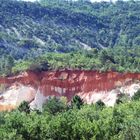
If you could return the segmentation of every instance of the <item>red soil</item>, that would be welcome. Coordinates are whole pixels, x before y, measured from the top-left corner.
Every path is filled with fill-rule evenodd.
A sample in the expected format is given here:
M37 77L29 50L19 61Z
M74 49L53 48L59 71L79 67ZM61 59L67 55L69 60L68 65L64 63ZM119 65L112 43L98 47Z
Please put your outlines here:
M39 89L44 96L65 96L70 100L76 94L80 92L84 93L82 94L87 94L92 91L97 91L95 92L104 91L109 91L119 86L122 86L128 83L132 83L135 80L140 80L140 73L121 73L109 71L110 72L105 72L101 73L97 71L92 71L72 70L64 70L60 71L51 71L43 72L39 73L30 71L22 73L22 74L14 76L8 77L1 77L0 80L0 84L5 84L9 87L14 84L21 84L31 86L35 88L36 90ZM0 105L0 110L10 110L14 108L14 107L9 105L5 106Z
M23 73L20 75L2 78L0 78L0 84L6 84L10 86L15 83L20 84L28 85L32 86L36 89L40 89L42 93L46 96L53 96L51 95L58 96L66 96L69 100L73 97L72 96L79 92L84 92L85 94L91 91L108 91L113 89L118 86L122 86L127 83L131 83L134 80L140 80L140 73L121 73L109 71L110 72L105 72L101 73L97 71L92 71L72 70L63 70L61 71L49 71L45 72L37 73L30 71Z

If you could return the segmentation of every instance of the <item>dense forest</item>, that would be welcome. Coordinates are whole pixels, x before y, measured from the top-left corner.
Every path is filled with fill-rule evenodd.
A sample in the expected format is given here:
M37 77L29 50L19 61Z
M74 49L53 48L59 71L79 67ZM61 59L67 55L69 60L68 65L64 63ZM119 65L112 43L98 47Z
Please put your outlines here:
M105 71L108 70L113 70L122 72L124 71L139 72L140 70L140 2L131 0L126 2L120 0L114 3L110 2L91 3L90 1L86 0L71 1L61 0L41 0L35 3L12 0L0 0L0 75L8 75L29 69L38 69L42 70L67 68L72 69L89 69Z
M27 102L23 102L18 109L11 112L6 112L0 113L0 138L3 140L139 140L140 136L140 130L139 132L140 126L140 91L138 91L132 98L130 103L130 99L124 95L120 97L117 101L117 104L113 107L105 107L103 102L99 101L95 104L89 105L83 103L79 96L74 96L72 100L71 104L67 105L66 98L62 97L60 99L54 98L50 98L46 104L44 105L43 112L35 111L30 110Z

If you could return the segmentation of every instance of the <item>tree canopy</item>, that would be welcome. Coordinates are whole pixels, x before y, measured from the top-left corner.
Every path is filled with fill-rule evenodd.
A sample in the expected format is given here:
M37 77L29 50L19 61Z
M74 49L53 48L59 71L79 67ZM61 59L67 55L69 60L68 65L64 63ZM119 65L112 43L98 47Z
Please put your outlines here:
M63 140L61 139L70 140L78 140L76 139L87 140L116 140L120 139L123 140L138 140L140 137L140 117L139 119L140 111L140 107L139 109L140 104L139 100L134 100L125 103L117 104L113 107L105 107L101 101L94 105L89 105L83 104L80 108L76 108L68 107L65 103L64 99L59 99L54 98L49 100L49 101L44 107L44 111L39 113L36 111L32 111L27 113L28 107L25 103L20 106L20 110L18 109L11 112L0 112L0 136L2 140L9 140L13 139L18 140L44 140L48 139L53 140ZM76 105L79 97L74 98Z

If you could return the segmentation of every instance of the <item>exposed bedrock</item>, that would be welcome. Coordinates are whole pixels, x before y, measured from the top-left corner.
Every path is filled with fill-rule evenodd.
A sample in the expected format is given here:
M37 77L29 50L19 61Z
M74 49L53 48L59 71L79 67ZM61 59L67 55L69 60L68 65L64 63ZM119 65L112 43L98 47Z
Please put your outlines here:
M25 100L29 102L33 102L31 104L32 107L41 108L46 99L50 96L57 96L59 97L64 96L68 97L67 98L69 102L73 96L77 94L86 102L89 103L95 102L100 99L104 101L107 105L112 105L114 104L118 93L123 92L132 95L140 88L139 79L140 81L140 73L122 73L114 72L110 71L101 73L97 71L70 70L62 70L60 71L48 71L39 73L37 72L28 71L18 75L9 77L1 77L0 80L1 90L2 94L0 96L0 110L6 110L11 107L11 109L12 109L17 106L21 103L21 101Z

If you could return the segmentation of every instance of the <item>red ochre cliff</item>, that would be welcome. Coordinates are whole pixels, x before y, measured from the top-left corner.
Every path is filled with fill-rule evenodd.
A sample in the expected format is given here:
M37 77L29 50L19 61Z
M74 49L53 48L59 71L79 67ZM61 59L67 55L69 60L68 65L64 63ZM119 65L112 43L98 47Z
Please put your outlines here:
M32 101L35 97L37 93L35 92L40 91L40 94L42 94L42 97L56 96L60 97L63 96L67 97L68 101L70 101L73 96L77 94L82 97L85 101L89 102L90 98L94 98L94 93L97 93L104 94L104 96L110 91L116 88L126 86L124 85L129 85L133 83L137 80L140 80L140 73L121 73L109 71L110 72L103 72L93 71L73 70L63 70L59 71L53 71L41 72L41 73L29 71L16 76L6 77L1 77L0 80L0 85L6 85L7 89L7 91L10 87L14 87L11 91L10 93L17 91L24 96L24 92L23 92L25 89L22 87L22 93L21 92L21 88L18 87L24 86L30 88L25 90L30 90L32 91L27 94L33 95L33 91L34 92L34 96L29 99L29 101ZM0 110L7 110L11 105L11 109L15 107L12 107L17 105L15 102L14 106L13 104L9 102L6 104L4 104L5 99L3 97L5 93L3 93L0 97ZM86 94L87 96L88 94L88 100L87 98ZM15 89L16 86L16 91ZM92 102L91 100L90 103Z

